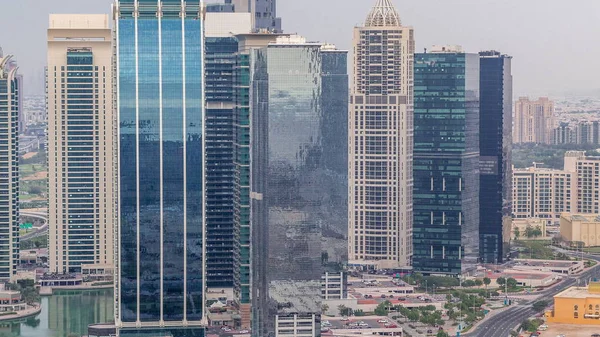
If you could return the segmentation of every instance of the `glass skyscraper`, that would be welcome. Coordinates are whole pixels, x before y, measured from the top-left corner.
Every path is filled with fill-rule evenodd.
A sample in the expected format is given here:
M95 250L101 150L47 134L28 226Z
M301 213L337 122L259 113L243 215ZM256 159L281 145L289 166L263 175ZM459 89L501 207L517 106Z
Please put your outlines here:
M7 64L13 55L4 56L0 48L0 189L2 193L0 197L0 242L0 281L12 281L16 274L19 261L19 158L18 154L19 146L18 142L19 100L21 93L17 76L17 68L8 68Z
M462 52L459 47L436 47L429 53L419 53L415 55L414 120L414 230L413 243L414 247L413 264L415 271L427 274L460 274L464 271L475 267L479 257L479 88L480 79L479 55Z
M204 336L204 302L206 250L205 237L204 147L205 141L203 74L203 59L204 53L202 4L200 0L165 0L161 1L121 0L115 3L116 92L119 121L119 173L120 179L119 204L118 260L116 294L116 322L120 336Z
M320 331L322 256L322 241L327 231L345 231L347 224L346 204L347 200L347 52L319 43L310 43L298 36L280 36L269 34L251 34L240 37L240 51L236 76L237 93L236 116L236 220L241 222L240 235L251 238L252 275L253 335L259 337L298 333L317 335Z
M494 51L479 52L480 58L480 135L485 135L480 137L480 234L480 249L481 263L501 263L504 257L503 240L502 234L504 225L511 226L512 186L512 166L511 162L512 140L512 88L511 57Z

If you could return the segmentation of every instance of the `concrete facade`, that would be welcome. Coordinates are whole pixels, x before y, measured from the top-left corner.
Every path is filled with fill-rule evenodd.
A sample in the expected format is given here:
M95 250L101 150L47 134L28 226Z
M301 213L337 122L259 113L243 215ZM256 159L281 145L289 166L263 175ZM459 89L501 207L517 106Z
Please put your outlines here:
M48 32L47 105L48 109L49 221L49 270L54 273L80 272L82 264L114 265L114 226L116 219L115 179L116 175L115 160L115 116L113 112L112 77L112 37L107 15L51 15Z
M413 213L412 206L413 98L413 82L414 44L413 27L402 26L397 12L389 0L379 0L368 16L364 26L355 27L353 42L355 52L354 65L354 81L350 96L349 129L349 163L348 170L349 184L348 217L348 259L351 264L375 264L383 268L411 266Z
M589 325L600 325L600 283L590 283L588 287L572 287L554 296L554 310L546 312L547 322L568 324Z
M515 116L513 138L513 143L527 143L552 144L554 125L554 103L546 97L542 97L535 101L533 101L526 97L521 97L515 104Z
M585 247L600 246L600 215L594 214L573 214L565 213L561 215L560 222L560 233L562 238L567 241L572 243L583 242Z

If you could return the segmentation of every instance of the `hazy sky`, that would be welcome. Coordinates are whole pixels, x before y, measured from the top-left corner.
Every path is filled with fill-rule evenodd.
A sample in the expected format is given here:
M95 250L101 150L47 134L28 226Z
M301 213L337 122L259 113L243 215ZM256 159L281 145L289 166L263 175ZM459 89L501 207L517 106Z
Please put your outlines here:
M399 11L403 24L414 26L418 52L434 44L460 44L469 52L493 49L512 55L515 95L534 95L555 94L567 91L595 90L600 88L600 0L393 0ZM43 94L43 69L46 58L46 31L49 13L109 13L112 0L0 0L0 45L6 53L14 54L18 59L21 72L26 76L26 93ZM370 8L377 0L278 0L278 13L283 19L284 30L289 33L294 32L305 36L311 40L317 40L333 43L344 49L351 49L352 27L363 22Z

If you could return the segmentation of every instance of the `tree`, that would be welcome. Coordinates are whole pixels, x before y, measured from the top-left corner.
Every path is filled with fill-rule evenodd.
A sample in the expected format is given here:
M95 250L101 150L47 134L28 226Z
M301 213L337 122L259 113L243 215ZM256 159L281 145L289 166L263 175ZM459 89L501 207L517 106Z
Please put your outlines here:
M378 305L374 311L374 314L378 316L387 316L387 315L389 312L390 307L392 306L391 302L387 301L384 301Z
M483 285L483 284L482 280L478 279L477 279L473 282L475 282L475 286L479 287Z
M541 300L543 301L538 301L534 303L533 303L532 307L534 311L538 312L542 312L548 305L548 303L549 302Z
M352 313L352 309L347 307L344 305L340 305L339 304L338 309L340 316L350 316Z
M465 287L472 287L476 285L475 282L476 281L471 280L467 280L463 282L462 281L462 286Z
M437 333L436 337L450 337L449 334L442 330L441 330Z
M491 279L487 277L484 277L483 282L485 284L486 288L491 284Z
M409 312L407 312L406 316L410 321L415 322L419 320L420 316L420 314L418 310L409 310Z
M357 309L359 310L356 310L353 312L354 316L366 316L366 313L361 309Z
M321 306L321 310L322 314L326 314L328 312L329 308L330 307L326 304L322 304Z
M518 227L515 227L513 231L515 237L515 241L516 240L518 241L521 235L520 231Z
M496 281L497 284L501 286L502 286L506 283L506 279L503 277L498 277Z
M525 236L528 238L530 238L534 236L534 228L530 225L528 225L525 230Z
M536 236L536 238L543 235L543 233L541 229L541 226L537 225L539 226L536 226L532 233L535 238Z
M508 278L506 281L507 287L513 289L517 287L518 283L515 278Z

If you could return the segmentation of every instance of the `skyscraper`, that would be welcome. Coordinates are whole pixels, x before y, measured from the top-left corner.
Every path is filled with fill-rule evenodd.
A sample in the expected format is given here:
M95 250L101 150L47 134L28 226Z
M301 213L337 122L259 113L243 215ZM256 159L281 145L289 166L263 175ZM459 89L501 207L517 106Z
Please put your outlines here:
M320 330L322 260L321 259L323 231L327 228L332 231L344 231L347 225L346 201L347 195L347 94L348 84L346 51L341 51L330 45L308 42L300 36L280 36L272 34L248 34L238 36L240 47L237 75L236 136L236 218L242 235L251 236L252 275L253 335L262 337L274 335L276 331L292 334L304 329L306 333L318 334ZM251 216L250 227L243 225ZM293 321L303 321L299 326Z
M114 256L114 226L116 218L115 182L116 170L114 158L115 144L115 117L113 112L112 41L108 15L50 15L48 34L47 89L48 123L49 209L49 261L50 271L57 273L81 272L83 265L102 265L112 270Z
M204 336L205 313L204 308L206 248L205 223L205 159L203 150L205 143L203 68L204 49L202 4L200 0L177 1L167 0L159 1L117 0L113 12L115 33L117 110L119 118L119 226L116 295L116 322L120 336L165 335L176 337Z
M513 140L514 144L525 143L552 144L552 131L554 128L554 103L544 96L535 101L531 101L528 97L522 97L515 103L515 114Z
M349 157L348 258L350 264L367 265L377 265L384 268L410 266L413 252L412 242L413 214L412 200L413 116L413 64L414 42L413 29L401 25L400 17L390 0L379 0L368 15L364 26L354 28L354 83L351 91L349 121Z
M503 243L502 236L504 224L510 224L511 209L512 165L511 161L512 143L512 88L511 57L495 51L480 52L480 128L479 135L486 135L480 138L479 146L480 150L480 191L479 196L480 212L480 253L483 263L498 263L503 261Z
M13 68L9 71L7 65L13 55L4 55L0 48L0 188L3 192L0 202L0 206L4 211L0 213L0 262L0 281L11 281L16 274L19 261L19 158L18 154L19 148L18 139L19 97L21 93L17 76L17 68Z
M253 30L256 32L264 31L276 33L281 33L282 31L281 18L277 17L276 8L276 4L277 0L225 0L225 4L232 4L235 12L247 12L252 13L253 23Z
M479 258L479 106L480 63L479 55L464 53L459 46L434 47L431 52L415 54L414 160L414 248L413 265L415 270L427 274L440 273L457 275L475 266Z

